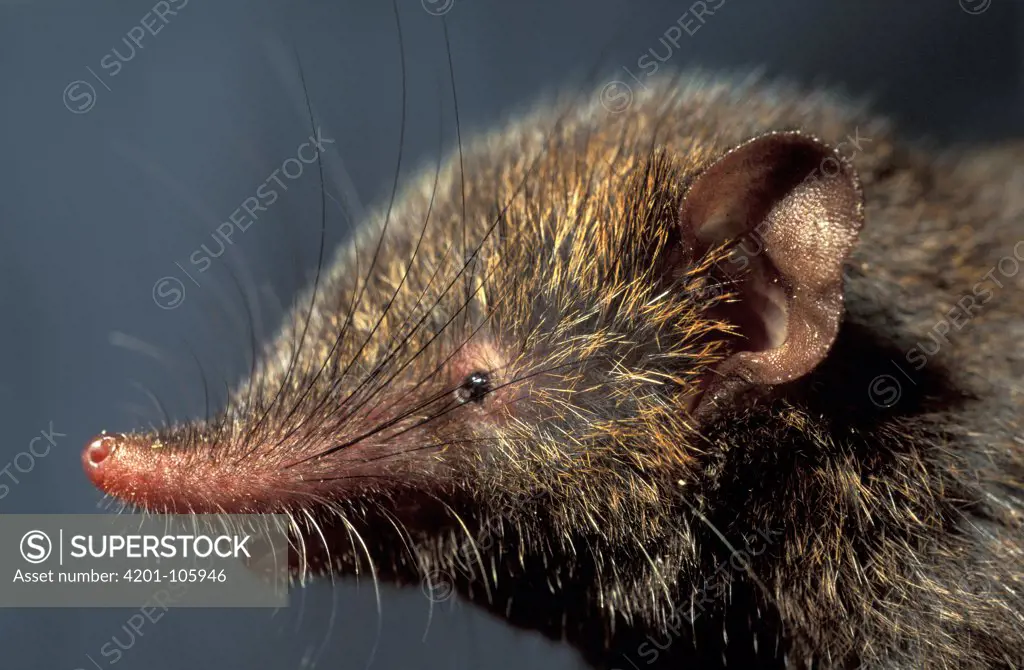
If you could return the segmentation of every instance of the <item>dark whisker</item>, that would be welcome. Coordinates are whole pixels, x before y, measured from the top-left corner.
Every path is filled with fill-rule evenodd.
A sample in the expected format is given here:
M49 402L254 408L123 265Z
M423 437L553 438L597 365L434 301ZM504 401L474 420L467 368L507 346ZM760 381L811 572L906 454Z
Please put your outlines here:
M438 159L431 196L426 215L410 259L399 282L385 306L381 314L364 342L363 347L372 338L387 315L405 284L420 250L433 209L441 167L441 149L443 141L442 124L443 116L439 115L439 136ZM334 354L341 341L340 337L335 341L315 377L307 386L306 390L295 405L296 409L312 390ZM341 378L343 373L308 415L313 416L319 415L321 409L329 401ZM384 367L386 360L375 368L357 385L355 390L350 393L351 398ZM303 426L305 419L279 439L279 445ZM286 425L293 413L289 413L282 423ZM352 359L352 363L358 357L358 353Z
M369 284L380 255L390 222L398 191L403 156L407 117L407 76L404 44L404 40L402 36L401 23L396 0L393 0L393 11L396 23L400 61L402 92L401 117L400 125L398 154L389 202L373 256L364 281L359 289L358 294L353 303L354 306L360 304L366 288ZM358 351L332 385L332 390L341 382L364 349L370 338L366 338ZM342 339L351 320L347 320L338 336L338 341Z
M451 47L451 42L447 24L447 18L442 15L441 20L444 37L449 75L451 85L457 140L459 160L462 215L462 253L464 258L468 250L466 204L465 172L457 89ZM464 281L466 294L468 300L471 284L471 275L467 274Z
M457 386L444 390L426 401L404 413L385 422L364 433L341 444L329 448L317 454L299 460L284 467L286 469L299 465L308 461L325 457L375 435L400 422L441 398L454 392ZM566 363L535 371L495 387L491 392L504 388L512 384L521 382L539 375L548 373L558 369L578 365L588 361L603 358L605 356L592 356L579 359ZM446 406L442 411L429 417L410 427L388 436L387 439L393 439L411 430L422 426L441 417L457 407L461 407L462 403L458 403L453 407Z
M294 371L302 347L304 343L318 294L324 259L326 227L326 205L324 193L323 164L321 152L317 151L317 161L321 194L321 225L317 268L315 276L309 310L307 311L300 339L295 348L287 371L273 399L266 408L260 418L252 427L246 437L246 442L257 433L260 428L288 384ZM304 95L310 126L315 132L316 126L301 60L296 52L297 67ZM252 453L252 449L244 457Z

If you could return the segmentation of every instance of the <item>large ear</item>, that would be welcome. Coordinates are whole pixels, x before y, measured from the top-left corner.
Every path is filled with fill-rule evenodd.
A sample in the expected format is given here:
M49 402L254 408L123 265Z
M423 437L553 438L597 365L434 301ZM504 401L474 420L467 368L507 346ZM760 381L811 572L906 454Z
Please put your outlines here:
M738 336L728 357L705 379L705 390L695 410L702 417L750 390L788 382L807 374L821 362L834 342L843 316L843 265L863 224L863 197L857 174L830 146L797 131L764 134L738 146L716 160L693 180L680 205L681 232L692 260L735 239L731 257L714 267L735 288L738 298L719 307L718 316L735 325Z

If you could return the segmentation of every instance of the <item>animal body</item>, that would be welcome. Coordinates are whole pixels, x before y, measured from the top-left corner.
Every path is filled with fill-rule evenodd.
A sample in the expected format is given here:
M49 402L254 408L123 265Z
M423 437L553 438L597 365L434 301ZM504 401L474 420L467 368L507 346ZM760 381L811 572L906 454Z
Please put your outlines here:
M217 419L165 427L156 433L104 434L86 446L82 462L104 492L155 512L288 512L294 523L296 574L365 573L407 584L449 578L464 596L508 621L572 643L593 667L987 668L1024 666L1024 291L1024 145L939 150L903 140L884 119L832 95L764 81L685 74L653 79L623 107L596 96L553 99L496 131L477 137L406 185L394 202L379 209L323 269Z

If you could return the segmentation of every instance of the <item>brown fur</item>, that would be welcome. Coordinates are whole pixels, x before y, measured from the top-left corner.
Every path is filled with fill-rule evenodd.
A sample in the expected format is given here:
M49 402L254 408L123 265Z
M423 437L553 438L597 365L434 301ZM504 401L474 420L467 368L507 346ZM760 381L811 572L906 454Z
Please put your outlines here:
M1024 317L1021 277L996 274L991 294L917 371L907 353L931 342L928 334L1024 236L1024 148L934 152L898 139L887 122L821 92L690 75L651 83L623 113L611 114L595 98L554 101L467 146L437 169L427 169L388 210L381 211L331 265L315 291L303 296L256 372L214 424L168 428L159 435L167 450L145 450L155 436L127 437L112 458L128 472L161 472L142 484L130 473L101 487L150 508L288 510L303 530L302 567L350 572L363 565L401 582L446 573L472 598L510 621L571 640L597 668L700 667L722 663L830 667L1019 667L1024 665L1024 433L1021 429ZM765 131L799 128L833 145L854 136L865 139L852 158L864 189L866 225L847 272L845 323L827 359L808 377L776 389L771 397L702 425L687 412L702 374L726 355L729 326L709 316L709 307L727 298L707 282L713 257L682 267L676 254L679 205L695 175L726 150ZM485 404L456 405L451 392L476 368L492 372L494 387ZM899 401L878 403L873 385L882 374L901 383ZM389 420L394 426L358 439Z

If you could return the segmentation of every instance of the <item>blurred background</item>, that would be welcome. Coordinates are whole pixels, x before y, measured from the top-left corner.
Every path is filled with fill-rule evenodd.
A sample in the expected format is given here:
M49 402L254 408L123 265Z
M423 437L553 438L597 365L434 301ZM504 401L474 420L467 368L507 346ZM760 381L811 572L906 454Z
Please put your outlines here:
M99 430L124 431L160 421L163 409L174 419L203 415L202 370L215 393L214 405L248 367L250 324L265 339L317 263L321 195L315 168L287 181L288 191L200 275L185 275L189 256L203 244L216 249L209 235L313 133L306 110L299 65L322 136L335 140L326 154L328 244L336 245L365 210L388 201L398 164L405 59L405 126L400 175L436 162L439 145L455 146L453 92L445 34L446 27L463 136L496 123L560 87L643 80L638 61L652 48L665 59L669 42L659 41L673 25L688 25L662 68L754 69L871 98L911 135L936 141L991 141L1024 134L1024 6L1016 0L808 1L707 0L716 11L695 22L690 2L606 0L400 0L388 2L253 0L110 2L0 0L0 391L0 466L9 465L41 430L61 433L51 451L25 471L9 469L19 480L0 501L0 513L81 513L101 511L99 496L80 469L79 450ZM291 607L283 610L172 610L155 624L148 623L115 665L119 669L453 668L576 668L571 649L507 627L454 599L434 605L418 590L383 589L380 617L370 583L322 584L294 593ZM124 643L128 610L0 610L0 645L3 668L104 669L109 661L98 652L115 634Z

